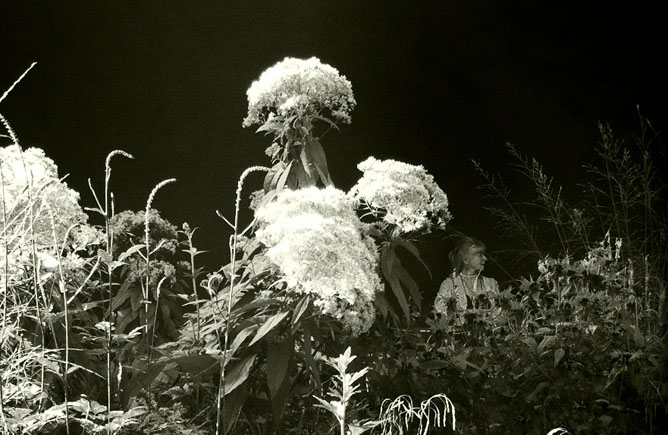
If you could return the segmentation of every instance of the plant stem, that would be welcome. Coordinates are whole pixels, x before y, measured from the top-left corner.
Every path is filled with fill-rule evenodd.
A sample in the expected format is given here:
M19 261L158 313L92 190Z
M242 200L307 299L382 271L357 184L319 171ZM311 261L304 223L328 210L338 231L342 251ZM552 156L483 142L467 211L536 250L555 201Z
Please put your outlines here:
M113 259L113 230L110 224L110 221L114 214L113 195L109 193L109 189L111 173L111 168L110 161L116 155L121 155L132 160L134 157L130 154L121 150L114 150L108 154L105 160L104 204L103 208L98 200L98 206L103 214L105 223L106 245L109 258ZM107 280L108 296L107 317L108 327L106 331L107 335L106 367L107 375L106 379L107 387L107 422L106 429L107 435L111 435L111 408L112 404L111 399L111 383L112 375L111 364L112 342L113 309L112 290L113 281L112 276L113 270L112 266L108 264L107 269ZM109 210L109 200L111 197L111 214ZM94 191L92 192L97 202L97 197Z
M149 311L148 306L150 303L150 292L149 288L150 282L150 250L149 237L150 233L149 226L149 221L151 205L156 194L159 189L167 184L177 181L173 178L164 180L155 186L151 192L147 201L144 218L145 245L146 251L145 287L143 289L143 299L145 317L144 324L145 330L145 334L149 333ZM151 348L150 337L145 335L147 350L147 370L150 369ZM148 398L147 402L149 413L152 411L152 381L149 379L148 390ZM157 306L154 312L154 316L157 316Z
M229 331L231 327L231 314L235 281L235 272L238 232L238 221L243 183L246 177L251 173L257 171L262 171L266 172L270 169L263 167L254 166L246 169L242 174L238 182L236 193L235 212L233 227L233 235L231 236L230 251L230 287L228 297L226 320L223 348L223 360L221 364L221 372L219 381L217 403L216 430L216 435L220 435L221 410L225 405L225 385L224 381L225 375L225 366L227 361L227 357L229 337Z
M2 208L2 220L3 224L2 231L4 244L3 248L4 252L4 288L3 297L2 320L2 325L0 331L0 352L4 349L6 328L7 326L7 312L9 285L9 246L7 226L7 217L5 197L4 175L2 171L2 162L0 162L0 192L2 195L0 201ZM4 397L3 388L4 382L0 374L0 415L5 433L9 433L8 427L4 412Z
M196 327L194 334L195 341L199 346L201 324L200 315L200 306L198 302L198 296L196 279L195 258L197 252L194 248L193 243L193 235L197 228L187 232L188 244L190 257L191 277L191 282L196 311ZM199 406L200 390L200 375L196 375L196 390L195 394L196 406Z

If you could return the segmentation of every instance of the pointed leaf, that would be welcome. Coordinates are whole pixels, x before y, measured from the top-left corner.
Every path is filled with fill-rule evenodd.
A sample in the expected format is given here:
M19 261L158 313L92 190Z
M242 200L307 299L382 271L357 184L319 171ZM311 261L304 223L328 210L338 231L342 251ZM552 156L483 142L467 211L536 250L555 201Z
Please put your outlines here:
M277 191L279 191L283 189L287 182L289 176L291 172L294 160L291 160L286 167L282 172L275 187Z
M249 347L256 343L276 326L287 316L288 312L282 312L272 316L268 318L265 322L258 330L256 334L251 342L248 346Z
M276 394L286 378L290 359L294 350L291 339L279 342L272 342L268 343L267 352L267 362L265 370L266 372L267 382L272 398Z
M275 189L278 179L278 178L285 167L285 165L283 162L279 162L273 166L268 172L265 177L263 186L265 193Z
M199 355L192 355L175 358L170 360L180 366L183 370L196 376L201 375L215 368L220 362L212 356L204 354Z
M410 310L403 290L397 277L392 277L389 281L392 290L400 306L404 313L407 323L410 323Z
M310 327L308 325L304 325L304 331L303 348L305 361L312 375L316 385L316 389L320 390L322 386L318 367L313 357L312 350L311 340L312 336Z
M300 299L295 308L292 315L292 321L293 331L294 331L300 319L309 306L310 302L310 298L309 295L306 295Z
M333 184L329 174L326 156L324 151L318 139L307 140L304 148L307 159L310 163L312 163L318 172L324 185L329 186Z
M231 394L227 395L222 411L223 429L223 433L226 434L231 433L236 424L238 418L242 408L249 395L248 389L244 384L243 386L234 390Z
M131 247L124 252L119 255L118 261L122 261L121 262L133 254L138 252L142 249L144 249L145 245L143 244L138 244Z
M564 356L565 354L565 350L562 348L558 348L560 349L556 349L554 353L554 367L556 367Z
M410 252L423 266L427 271L431 279L433 279L430 269L427 265L422 259L419 252L418 248L411 241L407 240L402 240L397 244Z
M229 394L242 384L248 377L250 373L250 370L257 355L253 354L245 358L235 365L230 371L225 373L224 387L225 395Z
M303 169L308 176L312 177L310 166L310 164L306 150L306 146L303 146L301 150L300 155L300 159Z
M258 325L253 325L242 330L237 334L232 343L230 347L230 351L234 352L240 347L244 340L258 329Z
M417 284L414 280L409 274L403 267L399 267L398 273L400 281L410 292L411 296L415 302L419 309L421 305L421 296L419 292L419 288Z

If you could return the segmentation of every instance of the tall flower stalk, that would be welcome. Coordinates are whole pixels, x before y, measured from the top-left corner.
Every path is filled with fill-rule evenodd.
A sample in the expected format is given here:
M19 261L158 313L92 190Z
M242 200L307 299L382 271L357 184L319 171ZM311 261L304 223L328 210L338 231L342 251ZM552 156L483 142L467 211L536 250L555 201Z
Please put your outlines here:
M150 245L150 230L149 226L151 205L159 189L166 185L176 181L176 179L172 178L164 180L156 185L151 192L148 198L146 205L144 219L144 230L146 255L145 256L146 265L145 272L145 285L143 289L143 299L145 318L144 328L146 340L147 354L147 370L151 366L151 350L152 344L149 338L149 321L150 289L150 256L151 252ZM152 382L149 380L148 391L148 399L147 401L150 413L152 400ZM157 316L157 302L154 312L154 316ZM159 285L157 290L159 293Z
M114 156L119 155L131 159L135 159L132 155L122 150L113 150L107 156L105 160L104 201L104 207L100 202L95 191L92 187L90 179L88 180L90 189L97 204L98 208L96 211L103 216L105 224L106 245L107 283L107 294L108 298L107 311L107 321L109 325L106 329L106 367L107 431L107 435L111 434L111 423L112 391L111 383L112 379L111 359L112 347L112 334L113 316L112 309L113 263L112 259L114 235L110 222L114 215L113 194L109 190L111 175L111 160Z
M257 131L273 136L273 143L265 152L271 157L274 165L265 178L265 191L280 190L286 186L291 188L306 187L317 185L328 186L333 185L328 169L325 153L319 141L319 136L323 136L332 128L338 128L338 124L350 124L350 114L356 103L353 95L351 83L332 66L322 63L317 58L301 59L288 57L264 71L247 91L248 103L248 115L243 121L242 126L260 125ZM325 126L324 132L320 134L316 132L321 125Z
M223 344L223 351L217 397L216 430L216 435L220 435L221 427L221 414L222 410L225 406L225 398L226 394L225 387L225 367L228 360L227 355L229 347L229 331L231 328L231 316L236 274L235 276L237 245L239 233L239 227L238 223L242 188L245 178L251 173L260 171L265 172L270 169L260 166L254 166L246 169L238 180L235 203L235 211L233 224L219 213L219 214L232 229L233 233L230 239L230 284L227 303L226 320Z

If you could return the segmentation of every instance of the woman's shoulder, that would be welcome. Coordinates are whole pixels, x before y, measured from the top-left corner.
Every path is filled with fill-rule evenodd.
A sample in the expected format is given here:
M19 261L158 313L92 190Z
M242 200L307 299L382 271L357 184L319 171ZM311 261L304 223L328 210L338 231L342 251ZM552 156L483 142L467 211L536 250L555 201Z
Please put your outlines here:
M494 289L498 290L499 288L498 282L494 278L485 276L482 276L484 287L488 289Z
M455 282L453 277L454 276L450 275L447 277L441 282L440 287L440 291L448 290L452 290L455 286Z

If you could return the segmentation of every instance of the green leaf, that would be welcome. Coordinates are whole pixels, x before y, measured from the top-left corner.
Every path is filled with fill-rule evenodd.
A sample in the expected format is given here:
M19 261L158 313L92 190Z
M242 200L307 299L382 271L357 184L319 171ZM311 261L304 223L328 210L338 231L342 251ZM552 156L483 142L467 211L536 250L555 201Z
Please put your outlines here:
M407 250L421 263L428 273L431 280L433 277L429 268L425 262L421 259L419 251L417 247L411 241L402 239L398 242L397 246L401 246Z
M142 390L140 389L147 387L163 370L168 362L153 363L149 368L134 375L129 378L124 383L123 393L124 401L126 401L135 396Z
M218 360L212 356L204 354L200 355L192 355L174 358L170 361L180 366L183 370L196 376L202 375L206 372L210 371L219 364Z
M286 184L292 168L294 160L291 160L282 172L275 187L277 191L281 191Z
M145 248L145 244L138 244L131 247L124 252L119 255L118 261L122 262L123 261L127 258Z
M420 367L424 369L440 369L445 368L449 366L448 362L444 360L429 360L420 364Z
M290 360L294 351L294 346L292 340L283 340L285 341L273 342L268 343L267 352L267 362L265 370L269 389L272 399L276 394L281 386L286 379Z
M410 311L408 303L404 294L403 288L401 286L398 278L392 277L389 281L392 290L400 306L404 313L407 323L410 323Z
M550 385L550 383L546 381L544 381L537 385L533 392L526 397L526 401L530 403L530 402L534 402L536 400L536 396L544 389Z
M329 174L326 157L323 149L318 139L307 140L304 148L307 159L316 169L322 181L325 186L330 186L333 184Z
M118 291L112 302L112 312L118 309L130 296L129 288L131 283L131 279L126 279L121 286Z
M300 159L303 169L308 176L312 177L310 166L310 164L306 150L307 145L301 148L300 157Z
M249 395L248 389L245 385L240 388L236 388L231 394L227 395L222 411L223 429L223 434L228 434L234 428L242 408Z
M564 356L565 354L565 350L562 348L558 348L560 349L556 349L554 353L554 367L556 367Z
M271 398L271 403L274 415L274 420L278 424L286 404L292 392L291 385L291 380L289 375L292 358L294 351L294 341L291 337L283 341L268 343L267 358L267 362L265 370Z
M253 354L248 356L235 365L230 371L225 373L224 387L225 395L229 394L242 384L248 377L252 366L257 355Z
M301 188L313 186L315 185L315 181L309 173L305 169L304 165L299 161L295 161L295 164L293 168L293 172L297 179L299 187Z
M322 386L318 367L313 357L312 350L311 340L312 336L310 328L308 325L304 325L303 346L304 357L306 364L310 370L312 376L315 382L317 390L320 390Z
M536 340L532 337L527 337L523 339L522 338L522 342L529 346L534 353L537 353L537 345L538 347Z
M282 312L274 315L268 318L265 322L258 330L251 343L247 346L251 346L258 341L263 337L275 327L287 316L288 312Z
M252 325L242 330L237 334L232 343L230 347L230 351L235 352L241 345L246 338L258 330L258 325Z
M310 304L310 295L305 295L300 299L295 308L292 315L293 334L299 321L302 316L309 306Z
M398 272L401 283L410 291L411 296L419 309L421 306L421 296L419 292L419 287L415 281L406 270L402 267L398 267Z
M285 164L281 161L277 162L268 172L265 177L263 185L264 191L268 192L275 189L279 178L281 174L285 168Z

